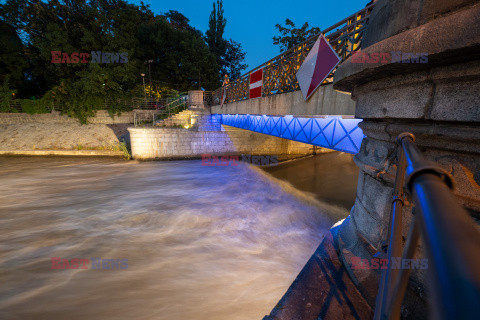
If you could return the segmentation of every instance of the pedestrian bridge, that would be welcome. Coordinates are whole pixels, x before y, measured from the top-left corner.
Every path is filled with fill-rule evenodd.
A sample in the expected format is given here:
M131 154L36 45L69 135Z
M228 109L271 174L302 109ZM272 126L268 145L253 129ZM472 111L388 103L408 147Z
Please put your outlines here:
M214 115L220 118L222 124L269 135L310 144L317 146L353 154L358 153L362 141L364 137L362 130L357 126L361 119L355 119L352 117L330 116L310 118L302 117L295 117L291 115L281 116L253 115L248 115L237 114L235 115L224 114L220 115Z
M316 91L306 102L303 98L296 75L318 38L316 35L248 72L226 86L218 89L212 93L206 94L205 99L211 106L211 112L222 124L326 148L355 154L359 151L364 135L358 125L362 119L354 119L355 103L351 98L350 94L334 90L332 84L335 68ZM322 32L329 43L343 61L360 49L362 37L368 25L368 21L372 6L369 6L330 27ZM261 69L263 74L262 85L262 94L260 98L250 99L250 74Z

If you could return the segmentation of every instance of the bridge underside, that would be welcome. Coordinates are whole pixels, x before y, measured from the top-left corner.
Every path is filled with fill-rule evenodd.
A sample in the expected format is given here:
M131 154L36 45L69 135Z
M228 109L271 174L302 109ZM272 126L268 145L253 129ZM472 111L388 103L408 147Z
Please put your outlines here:
M307 118L295 117L290 115L284 116L251 115L245 114L217 114L212 117L219 117L222 124L243 129L287 139L301 142L321 147L353 154L358 153L364 136L362 130L357 126L362 120L353 118L353 116L327 116L311 118Z

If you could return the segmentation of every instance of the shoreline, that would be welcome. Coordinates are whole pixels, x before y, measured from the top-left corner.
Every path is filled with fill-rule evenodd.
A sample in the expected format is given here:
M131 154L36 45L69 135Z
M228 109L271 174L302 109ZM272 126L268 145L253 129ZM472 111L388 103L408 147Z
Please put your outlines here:
M0 156L56 156L63 157L61 156L70 157L82 157L86 156L99 157L123 157L124 153L120 151L100 150L0 150Z
M314 195L316 199L324 203L342 208L349 211L353 206L355 202L359 170L353 159L353 155L340 152L329 152L303 157L299 159L289 160L281 162L274 166L265 166L259 167L262 171L270 175L279 180L289 183L297 190Z

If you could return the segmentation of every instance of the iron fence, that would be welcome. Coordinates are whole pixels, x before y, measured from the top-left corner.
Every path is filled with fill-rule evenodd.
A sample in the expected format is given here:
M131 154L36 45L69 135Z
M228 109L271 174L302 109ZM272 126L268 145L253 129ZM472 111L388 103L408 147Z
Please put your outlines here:
M214 91L206 91L203 93L203 97L204 103L205 105L210 106L214 105Z
M253 71L263 68L263 79L262 96L267 96L299 90L299 85L295 75L316 41L319 35L315 35L303 42L293 47L270 60L246 73L236 80L227 85L225 102L233 102L249 99L249 75ZM368 25L369 17L375 4L372 4L357 12L321 32L326 36L326 38L342 60L344 60L360 49L363 35ZM212 103L220 104L222 99L223 87L214 91L212 95ZM335 70L329 75L323 84L332 83Z
M143 98L137 97L129 99L105 100L93 109L97 110L128 111L139 110L168 110L171 106L180 101L186 102L187 98L186 94L183 93L180 95L162 98ZM67 112L70 108L64 104L57 102L53 102L47 105L41 105L41 102L37 100L24 100L17 99L8 101L8 106L0 112L15 113L47 113L52 111Z

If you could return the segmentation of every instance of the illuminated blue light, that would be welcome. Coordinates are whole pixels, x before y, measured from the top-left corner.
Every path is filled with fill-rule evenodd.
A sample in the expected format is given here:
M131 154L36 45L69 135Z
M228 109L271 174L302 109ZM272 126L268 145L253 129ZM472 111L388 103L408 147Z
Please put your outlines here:
M364 136L362 131L358 126L362 119L345 119L340 116L328 116L325 118L299 118L288 115L281 117L277 116L257 115L232 115L224 114L220 116L222 124L287 139L301 142L348 153L354 154L358 153Z

